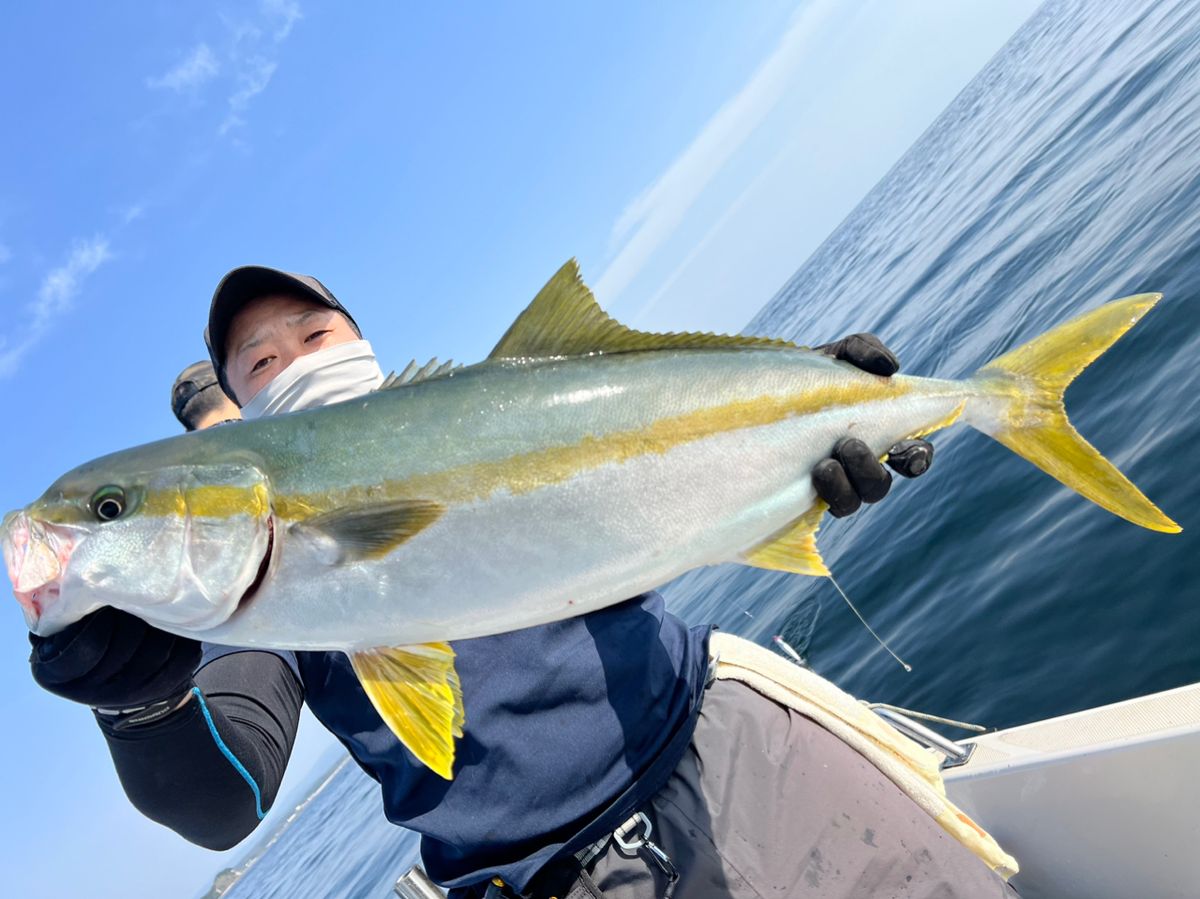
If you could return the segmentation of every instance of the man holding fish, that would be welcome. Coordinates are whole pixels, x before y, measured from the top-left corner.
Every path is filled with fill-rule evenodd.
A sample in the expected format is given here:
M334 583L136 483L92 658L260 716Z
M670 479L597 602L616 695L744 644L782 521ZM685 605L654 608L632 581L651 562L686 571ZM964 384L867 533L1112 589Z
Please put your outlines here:
M519 543L539 526L530 499L558 484L590 480L562 508L610 495L608 477L741 431L756 431L880 393L875 403L904 395L894 358L877 340L859 334L822 349L868 374L762 338L639 334L602 316L570 265L552 280L482 365L469 370L430 366L386 380L346 308L317 279L254 266L233 270L216 288L206 333L216 376L249 422L151 446L154 464L99 460L67 476L38 503L4 519L4 558L33 632L33 675L46 689L93 707L130 800L147 815L203 846L226 849L244 838L270 808L287 762L303 701L381 786L386 816L421 833L425 868L458 896L728 896L1013 895L1004 882L859 753L800 713L735 680L712 679L708 629L685 627L652 591L618 603L599 583L650 588L677 572L646 554L637 578L628 571L652 524L684 546L707 507L696 507L685 525L657 515L659 469L650 469L630 502L597 512L596 532L568 534L558 548ZM835 417L816 440L835 453L800 470L781 452L771 461L803 485L789 512L757 500L737 536L745 563L808 574L825 573L812 537L825 504L838 515L882 498L891 482L877 455L910 476L926 470L932 450L920 437L977 404L992 415L1014 393L991 373L978 382L938 382L914 424L896 424L891 438L838 439L857 425ZM699 408L680 409L635 433L621 406L594 400L618 391L633 405L670 385L654 370L642 395L615 370L598 381L581 380L573 361L589 354L636 366L703 351L709 368L754 358L773 364L782 349L821 374L820 405L746 398L730 388L716 417ZM123 557L149 571L161 560L127 553L130 545L162 547L181 567L158 578L164 605L152 608L150 587L114 584L126 575L84 553L96 522L127 525ZM412 591L408 614L358 605L377 570L404 549ZM1170 531L1171 523L1118 474L1088 497L1146 526ZM537 412L581 405L587 414L555 420L567 437L536 441L506 419L529 412L535 379ZM1128 328L1153 301L1140 301L1083 330ZM370 431L370 406L395 398L391 428ZM1050 472L1076 488L1090 455ZM380 485L365 480L375 451L395 472ZM320 462L343 478L334 492L304 467ZM445 458L426 466L417 451L432 434ZM466 593L461 612L436 595L439 583ZM523 577L533 584L504 618L496 596L519 595ZM992 366L1023 373L1031 363L1010 353ZM437 416L420 403L434 385L443 390ZM553 567L569 551L587 577ZM1115 333L1070 372L1059 388L1119 335ZM711 547L683 565L683 571L727 549ZM1020 446L1011 425L996 438ZM440 549L434 535L457 528ZM478 434L469 448L450 438Z

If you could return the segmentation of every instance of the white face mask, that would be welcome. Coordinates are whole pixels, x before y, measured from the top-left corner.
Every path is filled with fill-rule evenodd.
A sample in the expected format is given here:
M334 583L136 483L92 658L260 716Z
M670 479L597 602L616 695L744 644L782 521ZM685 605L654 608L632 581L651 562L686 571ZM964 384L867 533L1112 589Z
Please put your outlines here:
M368 340L358 340L332 346L297 358L257 393L242 409L243 419L250 420L281 413L305 410L363 396L381 385L384 378Z

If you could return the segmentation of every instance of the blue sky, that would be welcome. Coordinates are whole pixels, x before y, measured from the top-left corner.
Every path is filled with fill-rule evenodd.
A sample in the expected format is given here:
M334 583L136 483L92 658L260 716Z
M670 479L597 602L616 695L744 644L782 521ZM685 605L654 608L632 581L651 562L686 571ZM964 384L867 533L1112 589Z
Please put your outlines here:
M269 0L260 3L15 5L6 10L0 45L6 138L0 149L0 423L0 511L25 505L62 472L95 455L171 434L168 389L178 369L204 355L201 333L210 292L226 270L251 261L316 274L352 309L386 368L434 356L468 362L480 359L557 266L576 255L606 309L647 329L740 330L1035 8L1036 2L806 2L607 4L346 4ZM27 675L28 648L19 609L12 601L0 627L0 790L6 812L0 829L7 893L29 897L192 896L245 849L219 855L200 850L138 816L124 799L89 712L40 692ZM294 802L330 740L310 718L304 725L280 806Z

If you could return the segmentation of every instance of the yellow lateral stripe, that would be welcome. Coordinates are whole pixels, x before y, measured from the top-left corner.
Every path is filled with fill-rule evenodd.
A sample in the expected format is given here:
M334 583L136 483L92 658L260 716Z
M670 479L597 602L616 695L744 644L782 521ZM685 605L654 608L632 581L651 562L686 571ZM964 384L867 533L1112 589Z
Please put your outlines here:
M664 454L679 446L724 433L770 425L794 416L814 414L836 407L903 397L912 392L912 386L899 379L865 378L783 397L767 396L715 406L656 421L648 427L583 438L575 444L545 448L499 460L471 463L439 472L316 493L276 495L272 501L265 486L191 485L183 492L175 489L147 491L137 511L138 515L213 518L218 519L242 515L261 517L271 505L278 518L296 522L337 509L417 497L445 503L478 501L502 490L518 495L568 480L581 472L651 454ZM91 521L87 511L68 506L46 515L48 521Z
M222 485L198 485L189 487L183 492L176 490L147 491L138 513L153 516L183 516L189 512L193 517L212 518L226 518L238 515L257 517L265 513L269 500L265 486L256 483L253 487Z
M433 473L321 493L275 495L274 512L284 520L301 520L332 509L371 504L402 497L420 497L444 503L478 501L502 490L518 495L570 479L583 471L652 454L664 454L681 445L728 432L773 424L791 417L816 413L835 407L902 397L912 391L911 385L896 379L873 378L822 387L802 394L783 397L768 396L716 406L657 421L646 428L611 433L600 437L589 436L572 445L545 448L499 460L472 463Z
M222 519L240 515L256 517L266 514L270 505L268 491L262 483L251 486L211 485L194 485L183 491L172 489L146 491L134 514L158 517L183 517L190 513L194 517ZM95 519L86 508L86 501L79 501L79 505L74 504L51 507L37 507L39 517L48 522L63 524L81 524L94 523Z

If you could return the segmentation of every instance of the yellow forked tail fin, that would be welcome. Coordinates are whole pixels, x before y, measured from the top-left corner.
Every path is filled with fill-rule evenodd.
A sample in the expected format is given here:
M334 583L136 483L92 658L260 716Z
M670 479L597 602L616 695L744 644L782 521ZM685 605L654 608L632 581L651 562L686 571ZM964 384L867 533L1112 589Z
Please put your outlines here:
M1112 513L1151 530L1178 533L1182 528L1165 515L1073 428L1066 416L1062 395L1076 376L1126 332L1162 298L1154 292L1116 300L1080 316L1002 356L978 371L973 378L984 385L987 396L980 409L968 411L969 422L1058 480Z

